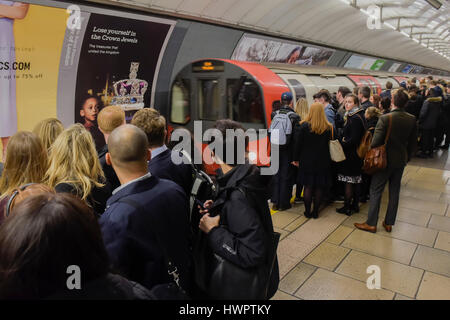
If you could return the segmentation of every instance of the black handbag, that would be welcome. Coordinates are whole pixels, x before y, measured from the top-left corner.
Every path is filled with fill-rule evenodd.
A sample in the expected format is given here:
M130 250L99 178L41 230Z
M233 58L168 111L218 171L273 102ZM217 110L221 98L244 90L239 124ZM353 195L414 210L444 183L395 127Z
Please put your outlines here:
M268 290L276 254L269 253L269 259L270 265L264 265L260 267L248 269L244 269L221 257L214 253L215 266L211 276L209 287L209 293L213 298L223 300L266 300L268 297ZM272 241L270 251L276 252L278 245L280 234L274 232L272 236Z
M263 300L268 299L268 293L271 277L275 262L277 249L280 237L279 233L273 232L271 236L271 240L267 254L266 264L255 268L246 269L242 268L214 253L208 245L206 235L200 231L194 249L195 281L199 288L212 299L223 300Z

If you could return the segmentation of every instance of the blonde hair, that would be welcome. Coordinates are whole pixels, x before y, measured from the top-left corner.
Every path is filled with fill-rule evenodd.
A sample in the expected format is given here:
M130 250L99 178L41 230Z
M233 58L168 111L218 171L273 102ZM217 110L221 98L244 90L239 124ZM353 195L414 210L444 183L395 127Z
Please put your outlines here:
M295 107L295 111L300 117L302 119L306 118L306 117L308 114L309 110L309 106L307 100L304 98L300 98L297 102Z
M45 172L46 172L48 163L47 152L38 136L31 132L21 131L13 135L8 142L3 172L0 178L0 197L2 198L10 193L18 187L28 183L41 183L44 179Z
M382 115L382 113L378 108L374 107L368 107L366 111L369 118L370 119L374 117L378 117Z
M120 126L125 122L125 113L123 109L119 106L108 106L103 108L98 115L97 120L98 126L103 133L109 134L115 129Z
M332 125L328 121L325 115L324 106L320 103L313 103L310 107L308 115L305 118L301 123L302 123L306 122L310 124L311 128L311 132L315 133L316 134L323 134L326 130L330 130L332 129Z
M34 127L33 132L40 138L43 143L45 149L49 152L51 146L58 136L64 129L63 125L62 125L61 121L55 118L49 118L41 121Z
M131 124L136 126L144 131L147 137L150 148L159 147L163 145L165 141L166 129L166 121L164 117L156 110L151 108L146 108L138 111L133 117Z
M49 160L50 164L46 174L46 181L49 186L53 188L60 183L66 183L74 186L82 200L86 200L94 187L103 187L105 179L97 154L92 136L84 127L82 124L77 123L64 130L58 137L54 143L50 153Z

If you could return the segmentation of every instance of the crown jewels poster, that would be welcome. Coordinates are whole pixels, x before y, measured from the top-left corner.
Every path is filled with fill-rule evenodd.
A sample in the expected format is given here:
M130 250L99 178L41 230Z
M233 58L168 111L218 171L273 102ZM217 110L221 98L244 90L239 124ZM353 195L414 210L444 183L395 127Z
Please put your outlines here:
M83 124L92 134L95 140L97 148L101 148L105 143L102 135L96 127L96 116L103 106L118 105L126 112L126 121L130 121L134 113L140 109L150 106L151 95L156 76L159 59L171 25L154 21L145 21L109 15L91 13L87 22L79 59L76 85L75 108L75 121Z

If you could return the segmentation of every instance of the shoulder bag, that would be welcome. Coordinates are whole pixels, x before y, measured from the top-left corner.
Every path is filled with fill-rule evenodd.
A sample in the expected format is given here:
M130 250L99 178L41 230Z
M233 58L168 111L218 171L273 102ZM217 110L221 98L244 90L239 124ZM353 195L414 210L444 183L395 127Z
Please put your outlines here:
M329 145L331 160L335 162L341 162L345 160L346 160L345 154L339 140L335 139L334 138L333 125L331 129L332 133L332 137L329 143Z
M388 131L386 135L385 142L382 146L370 149L366 154L364 159L363 170L366 174L371 175L377 172L386 168L387 166L387 160L386 145L390 137L392 125L392 115L390 114L388 115L389 121Z
M270 233L270 241L265 264L258 267L245 269L225 259L213 252L208 243L207 236L200 229L198 236L195 242L194 249L195 280L198 287L207 294L209 298L220 300L264 300L268 298L268 293L271 275L273 271L280 234L275 232ZM240 188L236 190L243 192Z

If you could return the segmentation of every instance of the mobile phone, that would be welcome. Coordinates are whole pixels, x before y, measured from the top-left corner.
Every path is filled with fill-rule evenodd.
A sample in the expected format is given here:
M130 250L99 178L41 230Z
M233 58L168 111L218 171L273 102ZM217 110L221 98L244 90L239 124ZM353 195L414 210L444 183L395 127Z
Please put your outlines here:
M206 210L206 208L204 206L205 202L203 202L197 199L195 199L195 204L199 205L201 208L201 209Z

